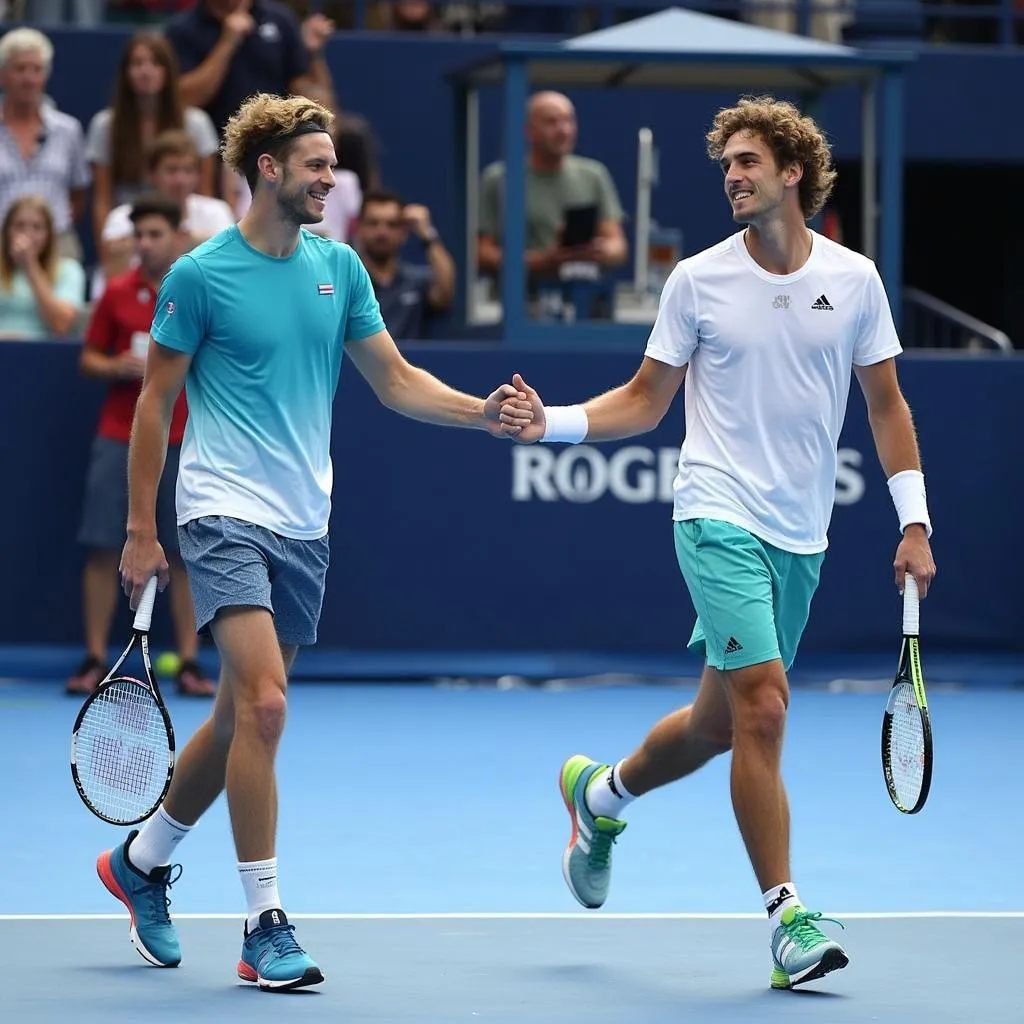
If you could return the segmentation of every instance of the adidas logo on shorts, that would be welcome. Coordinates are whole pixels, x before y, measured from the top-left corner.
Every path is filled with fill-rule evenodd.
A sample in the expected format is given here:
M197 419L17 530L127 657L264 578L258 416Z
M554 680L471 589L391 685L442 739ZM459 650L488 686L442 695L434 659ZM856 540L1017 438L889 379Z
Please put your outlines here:
M726 645L725 650L725 654L735 653L743 650L743 647L735 637L730 637Z

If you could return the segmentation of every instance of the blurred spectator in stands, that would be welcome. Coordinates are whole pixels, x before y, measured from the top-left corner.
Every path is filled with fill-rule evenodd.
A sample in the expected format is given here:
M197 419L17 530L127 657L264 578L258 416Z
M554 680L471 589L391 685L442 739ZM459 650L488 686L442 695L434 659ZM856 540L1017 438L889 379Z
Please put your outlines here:
M324 46L334 31L334 23L319 13L311 14L301 25L289 9L274 0L198 0L194 6L171 19L164 29L178 56L182 72L180 86L183 102L206 109L219 133L244 100L254 93L303 94L322 102L324 94L333 94L332 79L324 57Z
M94 27L102 23L106 0L24 0L18 9L24 13L17 15L25 20L42 25L55 25L63 23L73 23L82 27Z
M369 123L360 115L341 110L336 102L327 104L336 116L334 136L338 170L348 170L356 174L361 190L365 192L378 189L380 185L380 176L378 156L379 146Z
M85 294L85 275L81 264L69 257L61 256L57 246L52 214L45 200L40 196L25 195L18 198L8 207L0 231L0 337L34 340L67 334L75 324L84 306Z
M533 6L527 7L510 7L503 3L493 2L471 2L469 3L448 3L443 6L440 17L443 25L450 32L468 36L505 31L544 32L543 28L538 29L533 22L524 29L511 23L520 12L534 10ZM563 17L558 24L563 25L569 20Z
M498 9L501 13L500 20L487 16L483 9L477 16L481 23L478 31L521 34L573 36L580 35L600 27L597 9L586 6L530 3L524 4L503 5ZM615 22L633 17L637 12L631 8L620 11L613 11L612 17ZM450 22L451 14L446 11L445 22Z
M853 21L849 0L804 0L810 5L808 21L808 35L813 38L834 43L843 43L843 28ZM800 25L797 0L742 0L743 21L760 27L793 34L798 32Z
M344 243L348 241L360 212L363 194L358 177L353 171L334 169L335 187L329 192L325 205L323 221L305 226L308 230ZM224 174L223 195L230 206L236 220L241 220L251 204L251 191L243 175L237 174L225 165Z
M200 175L196 192L210 196L214 194L215 155L218 148L218 136L208 115L198 107L184 107L179 94L179 74L176 54L165 37L153 32L140 32L131 38L123 51L113 90L112 106L98 112L91 121L87 136L87 154L92 166L94 185L92 202L93 228L97 240L112 208L130 202L148 187L145 148L159 133L172 129L184 129L194 139L200 160Z
M182 249L182 204L157 193L138 196L129 213L134 232L137 267L110 281L89 322L79 364L83 375L109 382L108 393L100 415L87 476L85 500L78 540L89 549L83 576L83 607L86 656L65 687L70 694L91 693L108 671L107 656L109 636L120 592L117 570L124 542L128 511L127 470L129 442L149 344L149 332L160 282ZM171 566L170 605L180 662L177 678L178 691L187 695L210 696L216 689L197 663L198 639L187 577L176 546L175 488L180 450L187 414L185 392L181 391L173 410L166 459L157 497L158 532Z
M373 191L364 196L356 233L356 248L371 278L384 321L391 335L399 342L423 337L431 314L443 311L450 307L454 295L455 265L433 225L428 207L418 204L405 204L397 192ZM428 265L412 264L401 260L401 252L411 233L423 244Z
M329 107L338 119L335 142L339 168L355 171L364 191L377 185L375 140L365 119L340 109L333 80L324 56L325 45L335 30L334 22L319 12L308 15L301 24L289 8L272 0L197 0L194 7L174 17L164 29L176 51L182 68L181 91L184 102L206 109L219 133L244 100L254 93L303 94Z
M378 4L375 12L380 22L373 27L381 30L412 33L428 33L445 31L437 5L425 0L399 0L399 2Z
M83 251L74 227L86 210L86 190L91 177L86 156L82 126L76 118L61 112L43 95L52 66L53 48L48 38L36 29L21 28L10 31L0 39L0 84L3 94L0 122L0 219L5 215L12 201L19 195L28 194L42 196L50 206L59 254L81 260Z
M235 223L233 212L225 201L197 193L200 177L200 156L194 140L186 130L172 129L158 135L147 147L146 156L150 186L181 205L184 211L183 228L187 250ZM99 239L102 275L108 279L128 269L136 247L131 217L131 204L124 204L111 211L102 227ZM102 292L102 279L96 276L93 283L93 299Z
M531 281L541 278L556 278L565 263L590 263L606 269L624 264L629 248L622 227L623 214L616 188L606 167L601 162L575 155L577 125L574 106L566 96L555 92L540 92L530 98L527 117L528 163L526 170L526 267ZM501 160L488 166L482 175L479 230L478 263L481 272L497 273L502 263L501 247L505 164ZM569 248L562 246L562 234L568 209L596 206L596 225L592 240Z

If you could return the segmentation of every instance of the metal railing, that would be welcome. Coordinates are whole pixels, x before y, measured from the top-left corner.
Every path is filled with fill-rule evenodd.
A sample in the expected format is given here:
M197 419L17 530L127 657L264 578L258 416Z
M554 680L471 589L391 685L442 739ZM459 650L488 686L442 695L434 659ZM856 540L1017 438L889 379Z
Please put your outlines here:
M982 352L995 351L1004 354L1013 354L1014 347L1006 333L918 289L907 287L903 293L904 335L910 348Z

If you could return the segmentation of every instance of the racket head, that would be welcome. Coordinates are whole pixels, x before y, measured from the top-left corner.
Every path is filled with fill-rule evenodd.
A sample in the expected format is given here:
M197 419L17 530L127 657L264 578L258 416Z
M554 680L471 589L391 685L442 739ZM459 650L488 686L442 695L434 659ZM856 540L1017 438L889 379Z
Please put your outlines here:
M131 825L144 821L154 813L169 789L175 763L175 741L173 727L152 670L147 633L139 631L137 625L131 641L107 677L87 699L77 715L72 734L70 764L73 781L81 799L93 814L110 824ZM141 649L145 680L117 673L137 641Z
M932 778L933 756L932 731L920 661L919 642L916 636L905 636L898 671L889 695L883 718L881 734L881 750L883 773L891 803L903 814L916 814L923 808L928 798Z

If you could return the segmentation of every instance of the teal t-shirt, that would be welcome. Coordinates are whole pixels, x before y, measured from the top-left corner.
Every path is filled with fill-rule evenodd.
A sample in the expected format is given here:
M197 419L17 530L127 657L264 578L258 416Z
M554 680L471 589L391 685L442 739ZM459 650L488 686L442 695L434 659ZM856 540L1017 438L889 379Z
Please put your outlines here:
M370 279L358 256L348 246L301 229L299 243L290 257L274 258L255 250L235 225L178 259L161 284L151 334L156 343L193 356L185 382L189 417L182 446L177 487L177 514L179 525L201 516L225 515L251 522L288 537L311 540L326 534L333 481L330 447L333 400L339 378L345 342L363 340L385 329Z

